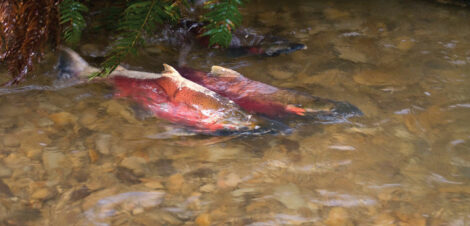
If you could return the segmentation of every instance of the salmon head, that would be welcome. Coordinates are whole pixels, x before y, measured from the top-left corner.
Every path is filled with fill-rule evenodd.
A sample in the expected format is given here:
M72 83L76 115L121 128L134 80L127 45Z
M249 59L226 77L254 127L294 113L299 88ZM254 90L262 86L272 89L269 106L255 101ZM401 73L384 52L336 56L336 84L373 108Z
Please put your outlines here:
M271 118L279 118L291 116L295 116L313 118L323 121L332 121L339 120L350 117L362 115L362 112L355 106L346 102L335 101L292 90L279 88L257 81L251 80L236 71L226 68L218 66L213 66L210 73L199 71L184 67L180 69L183 76L213 91L234 101L245 110L251 113L259 113L267 116Z
M136 102L156 116L174 123L191 127L201 133L220 134L224 134L253 131L267 131L265 122L245 112L234 102L198 84L184 78L171 66L164 64L164 70L161 74L128 70L120 66L106 78L106 81L112 84L115 89L115 97L129 99ZM59 61L59 78L71 77L86 78L89 74L99 70L90 66L76 53L69 49L65 49Z

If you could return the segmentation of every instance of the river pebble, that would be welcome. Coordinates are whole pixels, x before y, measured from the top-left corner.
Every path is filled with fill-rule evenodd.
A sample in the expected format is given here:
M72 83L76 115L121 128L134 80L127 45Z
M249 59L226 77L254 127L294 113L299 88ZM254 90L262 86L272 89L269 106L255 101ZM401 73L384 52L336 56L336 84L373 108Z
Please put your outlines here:
M325 220L325 224L331 226L352 226L353 224L349 219L349 215L345 208L339 207L334 207L329 211L327 219Z
M8 147L15 147L20 145L20 138L17 134L9 133L4 135L3 136L3 145L4 145Z
M185 182L185 180L182 174L177 173L170 176L167 181L166 186L169 192L174 194L179 193L182 191L183 185Z
M108 134L98 134L96 137L95 143L95 147L98 151L100 153L104 155L106 155L110 154L110 152L111 140L112 136Z
M49 117L54 123L60 126L63 126L71 124L74 125L77 121L78 120L77 116L74 115L68 112L57 112L59 113L50 114Z
M210 226L211 224L211 222L210 215L206 213L202 213L204 214L199 215L196 219L195 221L196 225L201 226Z
M419 75L410 78L407 74L402 72L398 72L391 70L386 72L381 70L363 70L353 75L354 81L360 84L364 85L373 86L402 85L408 85L417 82L419 78Z
M359 50L352 48L354 47L344 46L335 46L335 50L339 53L339 58L351 61L355 63L366 63L368 60L366 55Z
M323 9L323 13L327 19L332 20L342 19L346 18L350 16L350 13L346 11L339 10L339 9L332 8L328 8L324 10Z
M385 213L383 213L374 217L374 226L394 226L396 225L395 221L396 222L395 218L389 214Z
M302 207L306 207L307 205L306 201L305 200L301 195L300 191L297 185L291 183L289 184L279 186L274 189L274 198L279 201L287 207L287 208L292 209L298 209Z
M217 186L224 189L225 188L230 188L235 187L241 182L241 178L237 174L233 173L230 173L226 171L220 171L218 175Z
M35 191L31 194L31 198L33 199L40 200L45 200L50 198L53 197L54 193L51 190L51 189L44 187L45 188L41 188Z
M5 177L10 177L12 173L12 170L1 164L0 165L0 178Z
M122 160L120 164L123 167L127 168L131 170L137 175L144 175L145 173L145 167L146 161L144 158L132 156L131 157L127 157Z

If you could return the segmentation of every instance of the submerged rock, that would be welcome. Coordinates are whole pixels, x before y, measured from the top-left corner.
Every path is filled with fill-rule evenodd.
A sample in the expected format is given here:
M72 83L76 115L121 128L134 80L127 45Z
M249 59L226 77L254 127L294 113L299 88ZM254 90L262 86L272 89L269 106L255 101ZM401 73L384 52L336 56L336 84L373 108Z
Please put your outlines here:
M350 16L350 13L345 11L340 10L333 8L328 8L322 11L324 15L327 19L332 20L342 19L346 18Z
M195 225L202 226L210 226L211 224L211 219L209 214L205 213L204 213L200 215L196 218L195 223L197 224Z
M303 197L301 196L299 188L294 184L291 183L289 184L279 186L274 189L274 198L280 202L285 206L290 209L297 209L308 206L307 205L307 203Z
M144 175L146 161L145 159L140 157L131 156L129 157L124 158L120 164L123 167L127 168L131 170L137 175Z
M109 196L104 191L101 195L105 195L105 197L99 198L93 196L86 199L94 199L85 201L92 205L85 209L84 215L88 221L87 224L108 225L107 223L111 221L112 217L125 213L130 214L137 214L141 213L145 210L159 205L163 200L165 193L161 191L151 191L149 192L137 191L135 192L127 192Z
M344 208L340 207L335 207L331 209L325 222L326 225L333 226L351 226L354 224L349 220L349 216L348 213Z
M221 171L218 176L218 180L217 183L218 187L223 188L229 188L236 187L241 181L241 179L237 174L233 173L229 173L225 171Z
M3 145L4 145L8 147L15 147L20 145L20 136L19 138L17 134L8 133L8 134L3 135Z
M71 124L74 125L77 121L78 117L68 112L59 112L57 113L56 113L49 115L49 118L56 124L60 126L63 126Z
M106 155L110 154L110 150L111 140L112 136L108 134L98 134L95 141L95 146L99 153Z
M181 192L183 185L185 182L185 180L182 174L176 173L178 174L174 174L168 178L166 185L167 188L170 193L177 193Z
M64 154L63 153L51 150L49 151L44 151L42 155L42 159L44 166L47 171L51 171L62 167L62 165L65 161L66 158Z
M346 46L335 46L335 50L339 53L339 58L351 61L355 63L366 63L368 60L366 55L359 50L356 49L352 47Z
M5 177L10 177L12 173L12 170L9 168L8 168L2 164L0 164L0 178Z
M44 188L40 188L32 193L31 196L32 199L41 200L45 200L50 198L54 196L54 192L50 191L52 190L46 187L42 187Z
M420 74L414 74L411 72L406 71L404 72L391 70L387 71L379 70L367 69L356 73L353 77L354 81L360 84L370 86L392 86L409 85L417 82L420 78Z

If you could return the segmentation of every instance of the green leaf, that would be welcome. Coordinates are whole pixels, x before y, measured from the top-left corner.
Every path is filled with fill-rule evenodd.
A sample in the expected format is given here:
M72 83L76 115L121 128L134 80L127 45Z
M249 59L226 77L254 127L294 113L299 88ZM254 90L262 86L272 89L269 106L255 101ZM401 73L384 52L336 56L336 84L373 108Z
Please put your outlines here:
M130 54L137 54L137 48L145 43L143 37L145 33L151 33L155 31L158 25L166 21L176 21L180 15L177 7L174 7L171 2L160 0L151 0L139 1L135 0L130 2L129 4L123 12L122 18L117 26L116 30L120 32L120 38L117 39L111 52L107 57L107 58L101 65L102 69L98 74L94 74L93 77L102 76L107 76L115 70L122 60Z
M204 16L204 19L209 22L205 27L206 32L203 33L202 36L210 36L209 45L212 46L216 44L227 48L231 41L232 36L231 35L232 30L237 28L241 23L242 17L240 13L238 8L243 4L243 0L214 0L206 2L205 8L209 10Z
M72 45L77 43L80 41L82 30L86 27L86 23L84 18L82 14L88 12L88 8L84 5L78 1L72 0L65 0L60 3L59 8L60 18L60 24L64 24L65 26L63 30L64 38L67 43Z

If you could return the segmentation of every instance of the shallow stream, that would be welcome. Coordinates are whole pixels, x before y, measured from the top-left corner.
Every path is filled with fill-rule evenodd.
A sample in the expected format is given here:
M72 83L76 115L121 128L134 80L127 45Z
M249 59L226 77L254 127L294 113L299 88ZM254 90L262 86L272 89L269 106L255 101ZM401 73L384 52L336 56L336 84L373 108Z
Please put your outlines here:
M40 66L42 74L24 84L25 88L0 89L0 225L293 225L470 225L470 10L422 1L310 1L306 0L276 1L265 0L249 2L243 10L244 26L259 34L272 34L306 44L309 49L275 57L250 57L232 58L216 50L192 49L187 60L190 66L208 71L211 65L222 65L237 70L247 77L280 87L290 88L333 99L347 101L359 107L364 113L363 117L350 118L348 122L328 124L301 121L288 123L294 129L293 134L233 137L215 137L190 134L184 129L147 115L132 103L112 98L112 87L97 83L58 88L54 80L53 59ZM137 70L161 72L163 63L178 64L178 50L155 38L154 42L143 50L140 56L127 60L125 66ZM85 42L79 51L89 59L100 54L100 43Z

